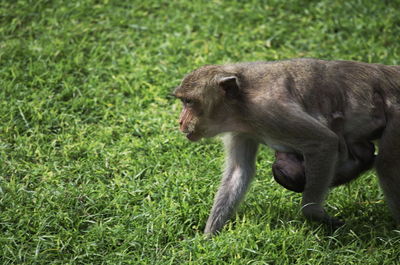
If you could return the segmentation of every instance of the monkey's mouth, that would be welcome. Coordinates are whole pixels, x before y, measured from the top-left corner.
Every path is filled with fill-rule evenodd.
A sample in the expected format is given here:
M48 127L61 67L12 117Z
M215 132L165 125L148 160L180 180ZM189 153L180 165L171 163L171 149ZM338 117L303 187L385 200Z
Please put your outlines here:
M187 139L194 142L195 141L197 141L202 137L198 134L197 134L193 131L186 134Z

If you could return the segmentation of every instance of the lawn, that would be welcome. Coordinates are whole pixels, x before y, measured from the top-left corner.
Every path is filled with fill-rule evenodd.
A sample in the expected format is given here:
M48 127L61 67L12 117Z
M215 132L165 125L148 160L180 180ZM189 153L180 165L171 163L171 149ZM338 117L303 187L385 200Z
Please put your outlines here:
M325 204L329 212L346 220L346 225L333 232L322 226L306 221L299 211L301 195L285 190L274 181L271 174L273 152L266 147L261 149L257 161L257 174L248 194L231 221L217 237L206 239L202 233L219 181L223 158L223 148L218 138L191 144L178 130L177 121L181 105L169 94L185 74L202 65L241 61L272 60L300 57L355 60L388 64L400 64L400 1L359 0L355 1L279 1L244 1L78 0L72 1L52 0L2 0L0 4L0 264L360 264L396 264L400 259L400 235L386 205L374 172L369 172L350 184L333 190Z

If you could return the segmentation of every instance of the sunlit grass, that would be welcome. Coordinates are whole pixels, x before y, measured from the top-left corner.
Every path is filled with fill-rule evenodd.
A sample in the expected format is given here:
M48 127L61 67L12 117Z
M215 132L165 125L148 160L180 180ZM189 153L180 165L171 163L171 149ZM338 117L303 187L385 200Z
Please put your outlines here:
M21 0L0 2L0 264L188 264L396 264L399 258L400 237L380 192L374 173L369 173L347 186L335 189L326 201L329 213L340 215L348 224L333 233L325 228L305 221L300 212L300 195L283 190L271 177L272 152L266 148L261 149L257 164L257 175L248 195L235 216L218 237L208 241L202 234L219 180L224 154L219 140L209 140L194 144L187 141L176 129L180 106L169 94L187 72L201 65L240 61L273 60L297 57L313 57L325 59L348 59L389 64L400 64L400 1L161 1L157 0L141 1L35 1Z

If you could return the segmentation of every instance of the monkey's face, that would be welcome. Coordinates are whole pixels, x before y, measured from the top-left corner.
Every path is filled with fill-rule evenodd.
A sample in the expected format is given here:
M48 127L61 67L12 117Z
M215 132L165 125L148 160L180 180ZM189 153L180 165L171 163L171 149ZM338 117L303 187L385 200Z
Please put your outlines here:
M180 127L180 131L186 134L186 137L191 141L197 141L204 138L212 137L219 133L219 128L218 124L219 116L214 109L216 109L215 105L215 101L211 99L215 98L210 95L204 97L200 94L192 93L184 93L180 92L175 92L176 97L180 99L182 103L183 107L179 120ZM203 90L203 88L199 88L198 91Z
M187 138L192 141L196 141L202 138L204 133L203 134L204 129L201 128L202 115L201 106L200 102L197 100L181 97L182 105L183 103L183 108L179 118L180 130L185 133Z
M174 95L182 101L183 107L179 121L181 131L186 134L187 138L192 141L196 141L202 138L212 137L224 131L224 124L227 119L231 117L231 109L232 102L237 94L239 88L236 77L223 72L217 67L203 67L193 72L184 78L180 86L174 90Z
M176 93L176 96L181 100L183 107L180 116L179 121L180 127L180 131L186 134L186 137L191 141L197 141L204 138L212 137L219 133L218 119L218 115L215 114L214 102L210 102L209 98L205 99L197 95L197 97L192 94L188 94Z

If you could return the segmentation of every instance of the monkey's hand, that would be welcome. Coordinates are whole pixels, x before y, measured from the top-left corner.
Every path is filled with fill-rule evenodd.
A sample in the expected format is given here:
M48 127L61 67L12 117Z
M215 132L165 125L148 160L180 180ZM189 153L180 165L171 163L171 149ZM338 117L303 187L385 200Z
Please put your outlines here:
M303 205L302 210L303 214L310 220L313 221L321 222L327 225L333 230L335 230L341 226L345 224L345 222L335 217L333 217L329 216L321 206L317 204L310 203L308 204Z

